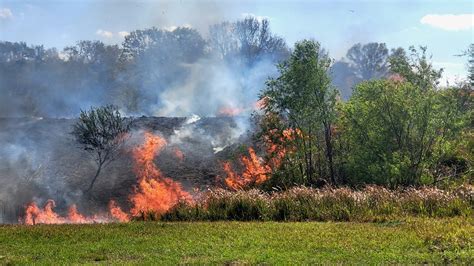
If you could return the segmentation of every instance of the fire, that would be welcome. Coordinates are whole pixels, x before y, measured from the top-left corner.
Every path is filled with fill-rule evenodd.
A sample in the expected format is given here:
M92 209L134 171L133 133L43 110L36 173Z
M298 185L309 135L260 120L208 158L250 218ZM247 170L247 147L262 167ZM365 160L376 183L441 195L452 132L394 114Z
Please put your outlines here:
M234 190L243 189L250 186L261 184L270 178L272 171L281 165L283 160L287 153L292 151L292 149L286 147L285 142L294 140L298 136L303 135L299 129L286 129L281 132L281 136L277 136L277 130L271 130L267 136L265 136L264 141L266 145L266 151L269 156L267 163L261 158L257 156L254 149L250 147L248 150L249 156L241 156L240 161L244 169L241 175L238 174L234 171L230 162L223 162L223 169L226 174L225 183L228 187ZM277 143L271 140L276 137Z
M221 116L227 116L229 117L236 116L246 111L245 109L236 107L223 107L218 110L218 115Z
M26 209L26 213L24 222L27 224L31 225L39 223L44 223L48 224L55 223L63 223L61 217L54 212L53 209L55 206L55 202L52 200L48 200L45 205L43 209L41 209L33 202L28 205Z
M68 214L69 220L73 223L88 223L89 221L89 219L83 215L78 212L77 208L78 207L74 204L69 207Z
M122 210L113 199L109 203L108 208L109 206L109 211L112 217L121 222L128 222L130 219L129 215Z
M231 165L228 161L223 164L224 171L226 172L227 177L225 178L225 182L228 187L235 190L239 190L251 185L257 185L262 183L268 179L270 174L272 170L270 166L265 164L261 158L257 156L253 148L248 148L249 156L243 156L239 159L244 168L243 172L240 176L233 170Z
M267 105L268 99L268 97L263 97L265 98L260 99L254 103L254 106L253 106L255 110L260 110L264 109Z
M225 106L220 108L217 112L217 116L225 116L229 117L236 116L243 114L249 114L254 111L256 111L263 110L266 106L268 101L268 97L265 97L251 104L246 105L243 107Z
M29 225L38 224L88 223L110 222L112 221L127 222L134 216L138 216L150 212L158 215L164 213L181 201L192 202L192 197L188 192L184 191L180 183L176 182L169 178L165 178L154 162L154 158L162 151L166 144L164 139L151 133L145 133L145 140L142 145L133 150L134 166L134 170L137 176L138 184L133 194L129 197L132 207L129 214L123 211L113 199L109 203L109 215L96 215L89 217L79 213L75 204L71 205L65 217L59 215L53 210L56 206L55 202L51 199L47 201L42 210L33 202L26 207L24 219L19 221ZM175 149L177 158L184 158L184 154L178 149Z
M23 222L28 225L41 224L53 224L76 223L80 224L89 223L97 223L108 222L111 220L105 215L101 216L97 215L90 217L84 216L83 214L79 213L75 204L71 205L68 211L67 216L63 217L58 214L53 210L56 206L54 200L48 199L42 210L33 202L29 204L26 208L25 215Z
M184 160L184 154L179 148L175 147L173 150L175 157L179 159L182 163Z
M138 185L134 193L129 197L133 207L130 211L132 216L139 216L145 213L152 212L159 215L165 212L181 201L186 201L190 202L192 199L190 194L182 189L181 184L163 176L160 170L158 169L153 160L166 145L166 142L163 138L148 132L145 135L145 142L140 146L133 150L134 168L138 181Z
M282 163L282 161L286 155L293 150L285 145L288 142L294 141L297 136L299 137L303 136L301 130L297 129L293 129L289 128L282 131L279 137L276 129L270 130L268 134L264 137L264 141L266 145L267 154L270 155L269 163L272 168L278 168Z

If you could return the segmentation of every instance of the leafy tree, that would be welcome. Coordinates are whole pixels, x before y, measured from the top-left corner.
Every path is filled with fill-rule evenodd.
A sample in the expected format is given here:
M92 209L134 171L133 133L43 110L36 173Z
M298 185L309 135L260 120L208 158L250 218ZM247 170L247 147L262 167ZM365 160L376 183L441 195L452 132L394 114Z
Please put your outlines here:
M385 44L386 43L370 43L363 45L359 43L351 47L348 51L346 57L349 61L351 66L354 70L354 72L359 78L363 80L378 79L386 76L388 69L388 60L387 62L389 52Z
M350 140L351 150L348 162L348 172L352 174L354 183L375 183L393 186L403 185L407 186L420 184L420 179L423 170L428 162L436 140L438 127L435 123L434 114L433 91L425 92L418 87L410 83L378 80L361 83L356 87L353 95L345 107L345 116L347 136Z
M471 43L468 49L458 56L467 56L468 58L467 64L468 76L469 85L472 87L474 87L474 43Z
M390 59L390 71L399 78L384 80L365 82L356 86L353 96L344 107L343 117L345 137L350 145L346 173L350 174L352 183L375 183L389 185L393 187L436 183L447 173L446 165L452 169L457 168L454 175L462 174L465 161L457 150L463 142L460 137L467 128L472 114L469 110L472 103L472 95L461 88L454 88L446 90L438 90L437 86L441 71L433 68L426 54L426 48L422 47L420 52L411 46L411 54L407 55L403 49L394 50Z
M400 48L392 51L392 54L389 59L390 65L390 71L426 91L437 86L443 70L441 69L434 69L430 60L432 58L427 55L427 47L420 47L418 51L414 46L409 47L410 54L408 55L404 49Z
M471 44L467 52L468 58L468 71L469 75L468 76L470 83L471 87L474 86L474 44Z
M121 115L117 108L111 105L97 108L92 108L88 111L81 111L79 119L73 127L72 134L83 149L91 153L97 165L97 169L95 174L92 179L87 191L91 190L102 169L105 167L115 159L119 150L126 139L127 134L130 129L130 124Z
M279 77L267 80L267 85L260 96L265 102L264 110L267 121L277 116L280 129L291 129L294 135L292 143L294 154L293 163L297 168L299 176L308 183L314 184L317 178L327 178L332 184L336 184L333 154L333 144L332 135L335 116L336 90L331 87L328 72L331 61L326 52L322 50L319 43L309 40L304 40L296 44L293 52L288 60L279 65ZM320 154L321 149L325 151L324 155ZM263 123L264 130L268 127ZM285 173L292 176L292 173ZM287 165L288 169L292 167Z
M465 182L467 177L472 179L472 165L474 165L474 129L474 95L471 89L461 84L460 86L448 88L436 91L435 100L435 104L440 114L439 118L437 122L442 130L438 131L438 142L433 151L433 156L435 159L429 170L432 175L434 185L443 185L453 183Z

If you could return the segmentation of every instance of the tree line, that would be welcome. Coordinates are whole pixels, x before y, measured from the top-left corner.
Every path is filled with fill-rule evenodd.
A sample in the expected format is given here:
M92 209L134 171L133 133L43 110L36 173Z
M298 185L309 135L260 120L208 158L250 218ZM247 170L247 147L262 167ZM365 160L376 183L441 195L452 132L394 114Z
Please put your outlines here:
M0 41L0 91L2 95L0 102L0 116L76 116L79 110L95 106L112 104L129 113L152 115L156 109L162 105L161 92L183 84L187 79L192 78L192 70L189 66L201 60L208 60L209 64L224 64L240 83L238 89L245 93L249 90L250 98L255 97L248 84L241 82L256 72L255 67L263 61L268 62L268 66L275 66L278 62L288 59L291 52L284 39L272 33L268 21L250 17L234 22L225 22L210 26L208 37L204 38L196 29L183 27L177 28L171 31L155 28L132 31L120 45L107 45L100 41L84 40L60 50L39 45L30 46L22 42ZM365 80L387 76L389 51L384 43L370 43L368 44L357 44L348 50L346 57L331 64L331 83L336 86L344 99L348 99L353 85ZM262 77L272 76L275 71L273 67L258 68ZM204 78L207 82L199 84L197 93L208 94L204 89L210 86L211 78ZM263 87L264 77L262 83L255 86Z
M243 80L255 71L255 66L264 61L277 65L277 74L271 76L272 70L267 69L269 78L260 93L264 111L254 116L260 130L255 137L263 143L270 141L289 151L266 185L270 187L289 187L294 185L343 184L355 185L373 183L392 187L472 181L473 141L473 45L464 53L468 58L469 82L441 89L438 84L442 71L433 67L425 47L405 49L399 48L389 50L384 43L356 44L348 50L345 58L335 62L317 41L305 40L296 43L294 49L289 49L284 39L272 33L268 21L250 17L236 22L225 22L211 26L206 40L197 30L183 27L170 31L154 28L132 31L120 45L107 45L99 41L82 41L61 51L22 43L0 42L0 116L12 116L76 115L79 110L101 105L112 104L125 112L150 114L149 106L160 105L160 92L185 80L191 75L189 66L201 60L214 63L224 64ZM268 153L267 160L280 155ZM80 117L98 114L83 112ZM243 82L240 90L250 90ZM98 174L104 163L99 159ZM294 132L289 139L288 132Z
M286 156L280 166L272 172L272 177L266 185L270 189L277 187L286 188L296 185L350 185L377 184L395 188L400 186L445 185L474 181L472 168L474 149L472 72L467 82L446 88L438 88L442 70L435 69L430 62L426 47L393 50L385 62L376 64L362 63L363 68L355 72L361 78L369 73L375 78L356 84L349 101L341 101L336 88L331 82L330 72L331 61L327 53L317 41L304 40L297 43L289 58L278 65L279 75L268 80L260 96L263 106L263 113L254 115L260 131L256 136L264 146L269 143L279 145L281 149L267 155L268 160L280 156L279 151L286 150ZM471 70L474 56L471 48L468 52ZM288 138L288 130L298 133ZM357 45L350 49L362 49Z

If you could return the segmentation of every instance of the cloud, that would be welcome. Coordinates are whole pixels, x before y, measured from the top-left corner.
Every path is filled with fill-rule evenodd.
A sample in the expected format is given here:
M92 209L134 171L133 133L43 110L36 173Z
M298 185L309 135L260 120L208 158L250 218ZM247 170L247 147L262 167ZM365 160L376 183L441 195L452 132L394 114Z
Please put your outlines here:
M8 8L0 8L0 20L8 20L13 18L13 14L11 10Z
M96 36L97 35L101 37L109 39L114 37L114 34L112 32L100 29L99 28L96 32Z
M243 18L252 17L256 19L261 22L263 20L270 20L270 17L266 16L259 16L252 13L241 13L241 17Z
M474 14L461 14L457 15L451 14L445 14L441 15L437 14L428 14L421 18L420 22L423 24L429 25L433 27L438 28L449 31L453 31L468 30L474 27Z
M120 37L124 38L130 34L129 32L125 31L120 31L117 33Z

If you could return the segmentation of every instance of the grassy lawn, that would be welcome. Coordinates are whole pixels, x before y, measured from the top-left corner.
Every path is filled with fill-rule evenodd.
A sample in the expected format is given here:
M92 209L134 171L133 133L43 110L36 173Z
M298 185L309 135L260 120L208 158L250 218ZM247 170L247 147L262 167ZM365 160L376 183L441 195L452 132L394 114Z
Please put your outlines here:
M410 219L402 221L382 223L355 223L313 222L291 223L259 222L206 222L184 223L140 222L124 224L64 225L21 226L17 225L0 226L0 264L35 263L43 264L76 263L132 264L137 263L169 264L186 263L197 264L266 263L270 264L293 263L390 263L463 262L468 263L474 261L474 220L456 218L454 219Z

